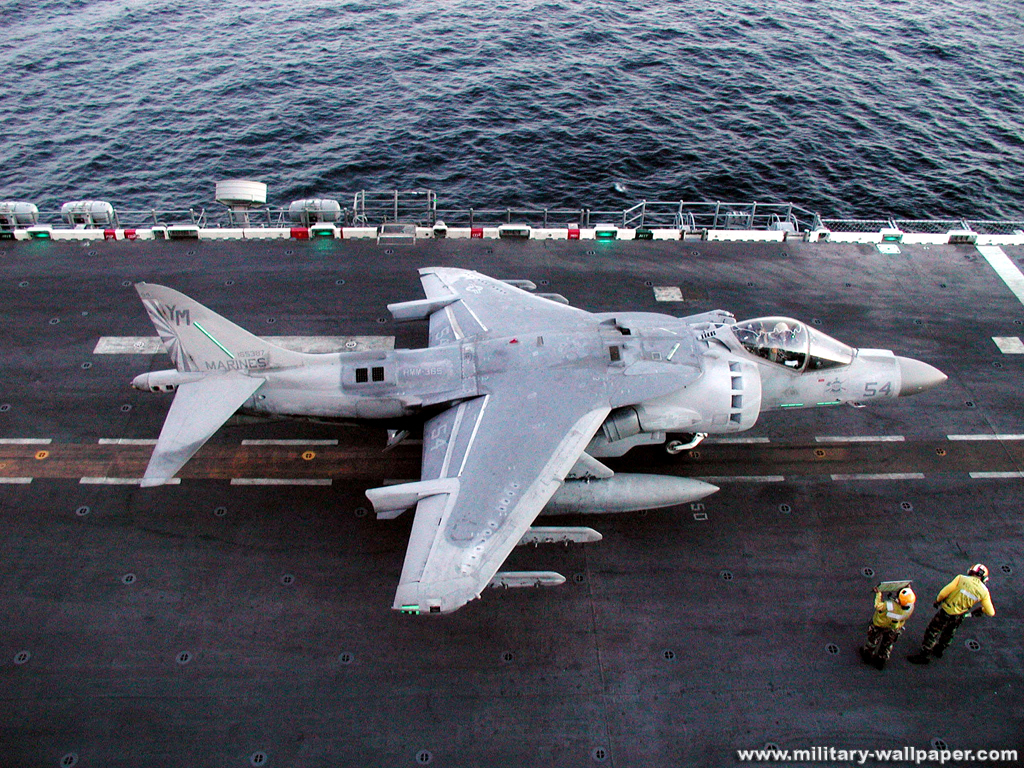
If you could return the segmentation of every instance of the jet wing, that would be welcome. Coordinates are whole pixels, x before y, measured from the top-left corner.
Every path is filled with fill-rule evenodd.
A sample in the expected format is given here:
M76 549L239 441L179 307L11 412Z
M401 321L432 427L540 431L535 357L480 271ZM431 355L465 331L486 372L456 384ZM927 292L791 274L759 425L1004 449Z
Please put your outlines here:
M446 304L430 315L429 339L430 347L453 343L461 339L488 333L497 336L528 334L532 331L575 326L591 317L590 313L535 295L509 284L469 270L436 267L420 269L421 281L428 300L434 300Z
M263 378L252 377L238 373L208 375L198 381L183 384L178 387L141 484L145 487L160 485L173 477L202 446L264 382Z
M611 409L590 391L589 382L568 374L552 376L548 371L546 376L509 378L490 393L459 404L428 420L424 428L422 481L366 491L379 514L385 517L416 504L415 517L394 608L414 612L451 612L479 596L575 464Z

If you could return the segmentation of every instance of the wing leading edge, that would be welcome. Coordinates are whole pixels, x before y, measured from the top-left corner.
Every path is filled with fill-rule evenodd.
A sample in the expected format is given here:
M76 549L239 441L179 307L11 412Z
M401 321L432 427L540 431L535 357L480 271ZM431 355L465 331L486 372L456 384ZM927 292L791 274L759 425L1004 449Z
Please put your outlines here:
M455 406L429 420L424 427L423 470L421 482L370 490L366 493L381 516L392 516L393 511L416 504L415 518L394 606L397 610L438 613L451 612L479 596L575 464L611 409L581 381L571 382L548 376L504 381L489 394ZM567 398L566 391L579 393Z
M590 316L587 312L537 296L510 284L473 271L453 268L433 267L420 269L421 281L427 300L423 303L438 302L438 309L430 315L429 346L437 346L488 333L493 335L526 334L535 329L546 329L578 323Z

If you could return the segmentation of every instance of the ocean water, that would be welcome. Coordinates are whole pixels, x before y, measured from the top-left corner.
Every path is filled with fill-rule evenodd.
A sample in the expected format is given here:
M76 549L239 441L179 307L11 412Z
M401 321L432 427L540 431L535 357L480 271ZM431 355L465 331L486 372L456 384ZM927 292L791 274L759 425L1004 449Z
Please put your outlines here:
M346 205L357 189L434 189L442 207L525 206L619 208L640 200L794 201L829 216L1016 218L1024 216L1024 10L1019 0L780 0L776 2L701 0L410 0L218 2L198 0L5 0L0 3L0 65L5 85L0 121L0 199L26 199L50 211L70 199L104 199L121 209L212 205L215 180L244 176L267 182L272 205L308 196L336 197Z

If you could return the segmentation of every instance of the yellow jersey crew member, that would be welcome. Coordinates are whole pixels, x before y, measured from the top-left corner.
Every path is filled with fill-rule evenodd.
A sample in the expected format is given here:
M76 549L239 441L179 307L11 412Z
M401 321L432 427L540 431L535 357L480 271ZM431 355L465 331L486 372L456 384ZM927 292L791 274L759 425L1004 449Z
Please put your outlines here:
M972 566L966 575L958 575L939 592L934 605L939 609L926 628L919 653L906 657L914 664L928 664L930 657L941 658L963 620L968 615L977 616L983 613L991 618L996 613L988 589L985 585L989 577L989 571L985 565L979 563Z
M893 648L901 633L906 622L913 613L917 597L908 584L901 588L892 599L884 599L878 585L874 589L874 615L871 624L868 628L867 640L859 650L862 660L880 670L884 668L886 662L890 657Z

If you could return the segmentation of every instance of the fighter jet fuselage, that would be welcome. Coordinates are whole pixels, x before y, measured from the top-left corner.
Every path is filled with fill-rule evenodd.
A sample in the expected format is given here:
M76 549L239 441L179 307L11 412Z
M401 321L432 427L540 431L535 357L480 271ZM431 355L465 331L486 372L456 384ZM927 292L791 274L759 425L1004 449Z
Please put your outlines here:
M546 370L589 390L603 390L613 410L586 451L593 456L619 456L635 445L661 441L674 434L717 434L741 432L753 426L764 411L870 402L920 392L946 379L943 374L921 362L896 356L889 350L849 349L845 359L826 366L820 357L806 356L814 362L796 367L771 358L771 338L761 347L743 346L735 331L764 320L736 324L725 311L681 319L666 315L634 312L591 316L594 321L572 330L558 328L533 330L528 334L462 341L438 347L380 352L307 355L303 365L273 365L273 353L265 349L245 351L252 365L230 369L211 365L207 371L164 370L140 375L132 383L138 389L167 393L212 374L240 371L266 379L263 385L238 410L249 415L338 421L403 420L502 388L503 379ZM798 320L771 318L772 325L783 322L799 330ZM528 403L524 403L524 419L529 419ZM829 338L833 350L842 344Z

